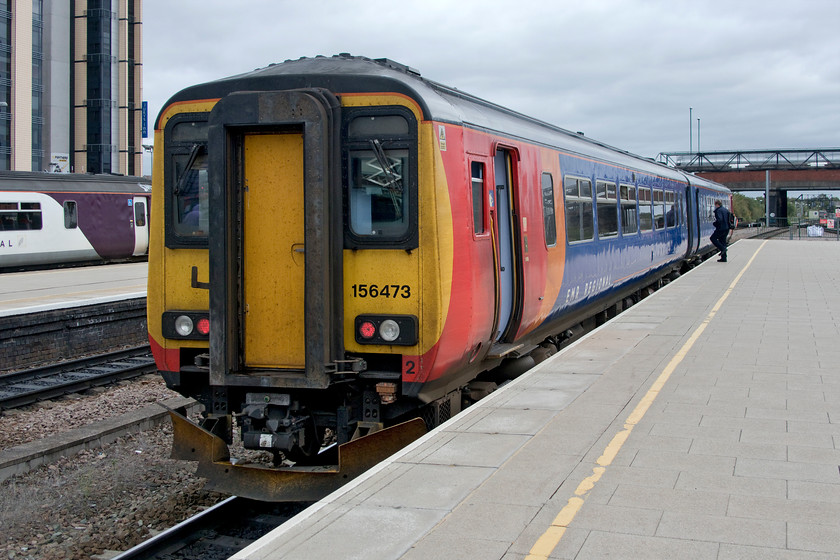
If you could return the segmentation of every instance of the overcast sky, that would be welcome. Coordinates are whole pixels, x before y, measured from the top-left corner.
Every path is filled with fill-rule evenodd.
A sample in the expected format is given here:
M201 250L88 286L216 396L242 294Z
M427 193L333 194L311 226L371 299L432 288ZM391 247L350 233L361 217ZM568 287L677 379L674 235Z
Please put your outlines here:
M373 58L390 58L419 70L423 76L648 158L662 152L689 151L689 122L693 126L692 146L697 150L698 117L701 150L840 147L840 0L513 0L336 1L318 0L145 0L143 9L144 97L149 103L149 127L168 98L184 87L293 59L346 52Z

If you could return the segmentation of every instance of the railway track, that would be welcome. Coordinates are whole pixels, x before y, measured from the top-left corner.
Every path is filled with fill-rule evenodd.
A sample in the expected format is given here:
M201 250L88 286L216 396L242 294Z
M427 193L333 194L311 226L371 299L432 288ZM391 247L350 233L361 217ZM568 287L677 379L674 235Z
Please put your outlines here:
M156 372L156 367L148 345L133 348L47 366L0 375L0 409L9 409L64 395L83 391L93 387L107 385L118 381Z
M285 522L311 504L307 503L267 503L236 497L231 497L164 532L117 556L113 560L207 560L226 559Z

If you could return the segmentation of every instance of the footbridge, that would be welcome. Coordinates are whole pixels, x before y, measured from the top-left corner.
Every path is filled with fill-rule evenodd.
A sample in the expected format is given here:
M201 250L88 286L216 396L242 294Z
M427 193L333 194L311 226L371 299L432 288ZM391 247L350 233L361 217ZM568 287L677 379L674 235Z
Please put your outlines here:
M752 191L765 191L767 204L768 224L773 216L780 220L787 218L787 191L840 191L840 148L816 149L758 150L660 153L657 159L663 164L683 170L723 184L735 192Z

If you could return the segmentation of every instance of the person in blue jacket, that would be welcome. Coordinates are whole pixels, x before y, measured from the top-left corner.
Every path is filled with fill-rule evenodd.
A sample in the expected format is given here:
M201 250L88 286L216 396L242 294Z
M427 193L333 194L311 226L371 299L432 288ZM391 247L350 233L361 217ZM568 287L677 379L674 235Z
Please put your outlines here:
M714 212L715 221L713 223L715 230L710 239L714 246L718 248L721 256L717 262L727 262L727 239L729 231L729 210L723 206L721 200L717 200L713 203L715 207Z

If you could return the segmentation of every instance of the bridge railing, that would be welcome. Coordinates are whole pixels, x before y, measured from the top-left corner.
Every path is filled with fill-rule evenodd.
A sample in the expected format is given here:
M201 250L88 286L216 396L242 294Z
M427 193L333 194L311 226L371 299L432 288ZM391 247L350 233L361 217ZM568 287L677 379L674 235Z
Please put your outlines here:
M840 148L822 149L724 151L700 152L665 152L658 154L657 161L666 165L692 172L714 171L758 170L840 168Z

